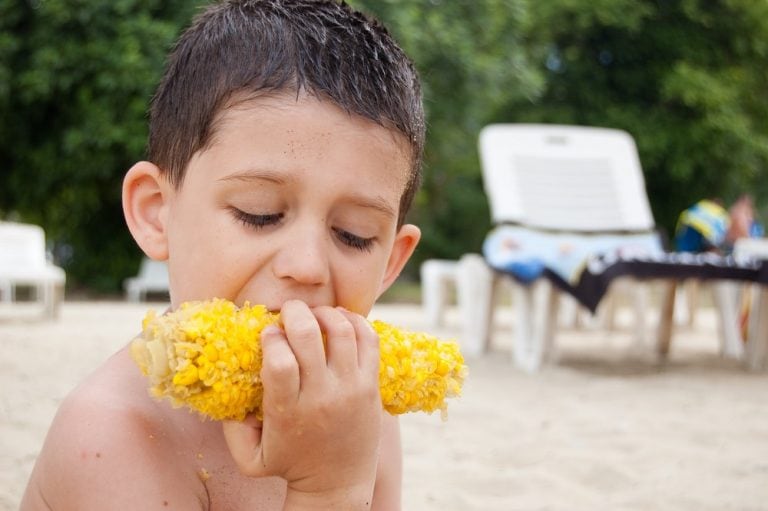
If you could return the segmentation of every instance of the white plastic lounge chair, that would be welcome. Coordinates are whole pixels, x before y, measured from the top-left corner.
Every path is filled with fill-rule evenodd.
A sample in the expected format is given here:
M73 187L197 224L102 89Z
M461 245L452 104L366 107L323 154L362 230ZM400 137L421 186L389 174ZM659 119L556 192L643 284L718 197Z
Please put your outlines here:
M137 276L126 279L124 285L127 300L133 302L145 301L148 293L168 293L169 289L169 280L167 264L163 261L157 261L144 257L142 260Z
M572 126L517 124L489 125L481 131L479 142L484 184L489 201L493 223L546 239L569 240L573 237L584 239L597 235L651 237L661 250L645 188L644 180L634 140L625 132L618 130ZM552 354L559 294L548 279L536 279L530 286L513 286L516 330L513 350L515 364L526 371L536 371L547 357ZM463 292L471 294L475 314L463 313L462 317L472 321L464 326L464 342L479 351L488 341L493 310L493 285L489 286L498 276L488 266L459 264L457 279L467 283ZM642 311L638 311L636 328L644 330ZM639 307L643 307L644 301L640 294ZM463 271L471 274L462 277Z
M43 305L45 315L52 318L57 316L66 278L64 270L52 264L46 257L45 234L42 228L35 225L7 222L0 222L0 292L3 302L12 303L16 302L16 291L18 287L30 287L34 289L34 298Z

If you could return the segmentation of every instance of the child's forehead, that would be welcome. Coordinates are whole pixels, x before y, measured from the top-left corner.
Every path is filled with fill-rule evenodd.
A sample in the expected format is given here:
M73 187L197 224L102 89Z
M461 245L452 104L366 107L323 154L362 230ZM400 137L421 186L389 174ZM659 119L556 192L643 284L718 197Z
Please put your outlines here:
M329 119L329 112L334 119L332 131L346 132L352 136L364 135L392 148L392 158L407 159L409 170L413 162L413 147L406 135L385 121L378 122L346 110L330 99L302 92L261 93L257 95L241 93L233 95L217 112L212 123L211 144L222 142L221 138L229 136L238 129L237 123L248 122L261 122L278 123L283 130L298 140L309 136L306 119L322 121ZM360 147L359 151L365 151L367 147ZM331 129L325 135L331 135Z
M404 184L410 180L413 167L413 148L406 136L398 130L345 110L329 99L321 98L305 93L297 94L293 92L252 95L240 94L227 101L213 119L208 143L198 152L198 156L210 151L220 154L252 146L264 147L264 140L276 165L291 166L292 161L312 151L317 153L334 152L346 155L349 161L364 161L373 157L377 158L377 168L385 169L380 177L400 181ZM262 140L253 140L254 135Z
M225 122L232 113L244 111L256 115L265 110L280 111L300 111L310 115L327 115L323 112L318 110L317 106L344 113L350 126L362 127L368 125L372 125L390 133L397 143L403 142L409 145L407 136L385 119L376 120L356 113L345 107L327 96L310 93L303 90L297 92L293 90L254 93L238 92L231 95L218 110L214 116L214 122Z

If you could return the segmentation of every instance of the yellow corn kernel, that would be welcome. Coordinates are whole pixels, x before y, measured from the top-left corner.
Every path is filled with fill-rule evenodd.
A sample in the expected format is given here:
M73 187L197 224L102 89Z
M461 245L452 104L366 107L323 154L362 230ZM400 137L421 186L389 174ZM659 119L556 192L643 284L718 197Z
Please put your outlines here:
M144 374L149 378L151 394L159 398L168 398L174 406L186 406L214 420L230 419L241 420L251 412L262 418L263 385L260 376L262 354L259 335L265 326L279 322L279 314L271 313L262 305L239 307L226 300L215 299L200 302L185 302L177 310L159 317L151 310L143 320L143 333L131 343L131 355ZM467 369L457 343L441 341L427 334L406 332L380 321L372 321L372 325L380 339L380 363L379 381L383 408L392 414L420 411L431 412L440 410L444 417L447 410L446 398L459 396Z
M175 373L172 379L173 384L181 386L187 386L191 385L195 383L199 380L198 374L198 370L197 366L191 364L183 369Z
M213 343L208 343L203 347L203 352L209 361L214 362L218 361L219 355L218 350Z

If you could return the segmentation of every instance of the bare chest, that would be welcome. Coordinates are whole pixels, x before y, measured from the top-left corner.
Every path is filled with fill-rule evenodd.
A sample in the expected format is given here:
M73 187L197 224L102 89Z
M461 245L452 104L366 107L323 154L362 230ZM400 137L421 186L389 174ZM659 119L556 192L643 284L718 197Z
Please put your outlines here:
M234 464L223 439L214 437L216 439L199 446L198 452L190 453L191 460L196 468L197 476L204 486L208 511L261 511L282 510L285 497L286 485L285 481L279 477L259 478L251 478L242 475Z
M208 511L263 511L282 510L285 497L285 481L279 478L248 478L236 473L214 472L206 475L205 486L209 503Z

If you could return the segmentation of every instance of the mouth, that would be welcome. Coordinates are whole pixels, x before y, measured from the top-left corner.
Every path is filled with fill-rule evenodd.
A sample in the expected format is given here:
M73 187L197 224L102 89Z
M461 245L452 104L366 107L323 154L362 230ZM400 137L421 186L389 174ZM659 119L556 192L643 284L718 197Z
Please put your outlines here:
M277 303L268 303L264 305L270 313L279 313L286 302L293 300L301 302L305 304L308 308L313 309L317 307L324 306L329 306L333 307L335 305L324 303L319 303L312 301L308 301L302 300L298 298L290 298Z

